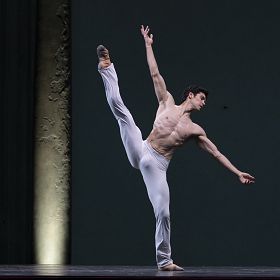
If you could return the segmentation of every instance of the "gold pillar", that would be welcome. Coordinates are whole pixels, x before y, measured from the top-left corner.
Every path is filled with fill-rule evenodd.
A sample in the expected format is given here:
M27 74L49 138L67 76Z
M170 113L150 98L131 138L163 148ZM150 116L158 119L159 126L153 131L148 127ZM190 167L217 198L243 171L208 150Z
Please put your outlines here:
M34 185L34 256L36 264L65 264L69 261L70 223L69 217L70 207L70 142L71 138L70 111L70 0L38 0L37 47L36 98L35 148Z

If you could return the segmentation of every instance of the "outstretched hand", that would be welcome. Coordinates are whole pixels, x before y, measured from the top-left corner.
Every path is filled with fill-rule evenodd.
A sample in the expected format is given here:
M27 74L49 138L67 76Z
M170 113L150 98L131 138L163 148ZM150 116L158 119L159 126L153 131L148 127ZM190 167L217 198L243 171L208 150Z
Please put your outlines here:
M255 178L249 174L247 173L241 172L239 176L239 181L240 179L241 183L246 184L250 184L255 182Z
M145 41L146 46L151 46L153 43L153 34L148 35L150 34L148 34L150 30L148 26L147 25L145 29L143 25L141 25L141 32Z

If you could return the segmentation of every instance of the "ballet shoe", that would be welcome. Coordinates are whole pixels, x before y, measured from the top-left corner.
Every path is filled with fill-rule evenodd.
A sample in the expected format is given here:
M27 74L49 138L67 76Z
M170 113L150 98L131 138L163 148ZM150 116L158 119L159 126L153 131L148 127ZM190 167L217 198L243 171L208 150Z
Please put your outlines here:
M181 271L185 270L181 267L175 264L170 264L163 267L160 267L159 270L162 271Z
M111 62L108 49L106 49L103 45L99 45L97 48L97 54L99 61L98 67L100 68L104 68L110 66Z

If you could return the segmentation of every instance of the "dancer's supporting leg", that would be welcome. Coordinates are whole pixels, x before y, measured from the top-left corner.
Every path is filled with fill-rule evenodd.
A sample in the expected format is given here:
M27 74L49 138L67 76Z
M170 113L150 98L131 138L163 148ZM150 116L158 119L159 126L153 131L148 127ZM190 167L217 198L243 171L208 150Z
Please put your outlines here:
M145 141L144 154L140 162L140 169L143 176L144 181L147 188L148 195L153 207L156 220L155 245L156 247L156 256L157 262L159 269L174 263L171 258L170 233L170 225L169 202L169 189L166 178L166 172L168 165L169 161L155 151L154 151L147 141Z

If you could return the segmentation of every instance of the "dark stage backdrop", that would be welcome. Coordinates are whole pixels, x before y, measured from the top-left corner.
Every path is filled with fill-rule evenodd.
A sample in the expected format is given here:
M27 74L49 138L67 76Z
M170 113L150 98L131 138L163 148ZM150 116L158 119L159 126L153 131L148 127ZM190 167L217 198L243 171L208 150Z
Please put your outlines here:
M103 84L97 70L96 45L103 44L110 49L112 59L118 72L121 93L125 103L132 113L145 138L151 130L157 107L157 103L146 61L144 43L140 33L140 24L149 25L154 36L154 49L160 70L170 91L178 102L181 94L187 84L198 83L209 89L210 93L205 110L193 114L193 121L201 125L206 131L208 136L239 169L256 176L256 184L248 186L240 184L238 178L191 142L176 152L168 171L171 199L171 213L173 258L178 264L186 266L218 265L245 266L280 265L280 205L279 201L280 193L278 173L280 153L279 148L279 58L280 40L278 35L280 24L279 11L280 1L147 1L107 1L75 0L72 7L73 49L73 108L72 209L72 264L105 265L155 265L154 244L155 223L152 209L140 173L130 166L120 139L118 127L105 100Z
M36 14L37 0L31 0L22 1L16 0L0 0L0 7L0 111L1 115L0 119L1 123L0 127L1 131L0 141L1 145L0 160L1 169L0 176L0 264L23 264L32 263L32 245L33 195L33 128L34 78L36 26Z

